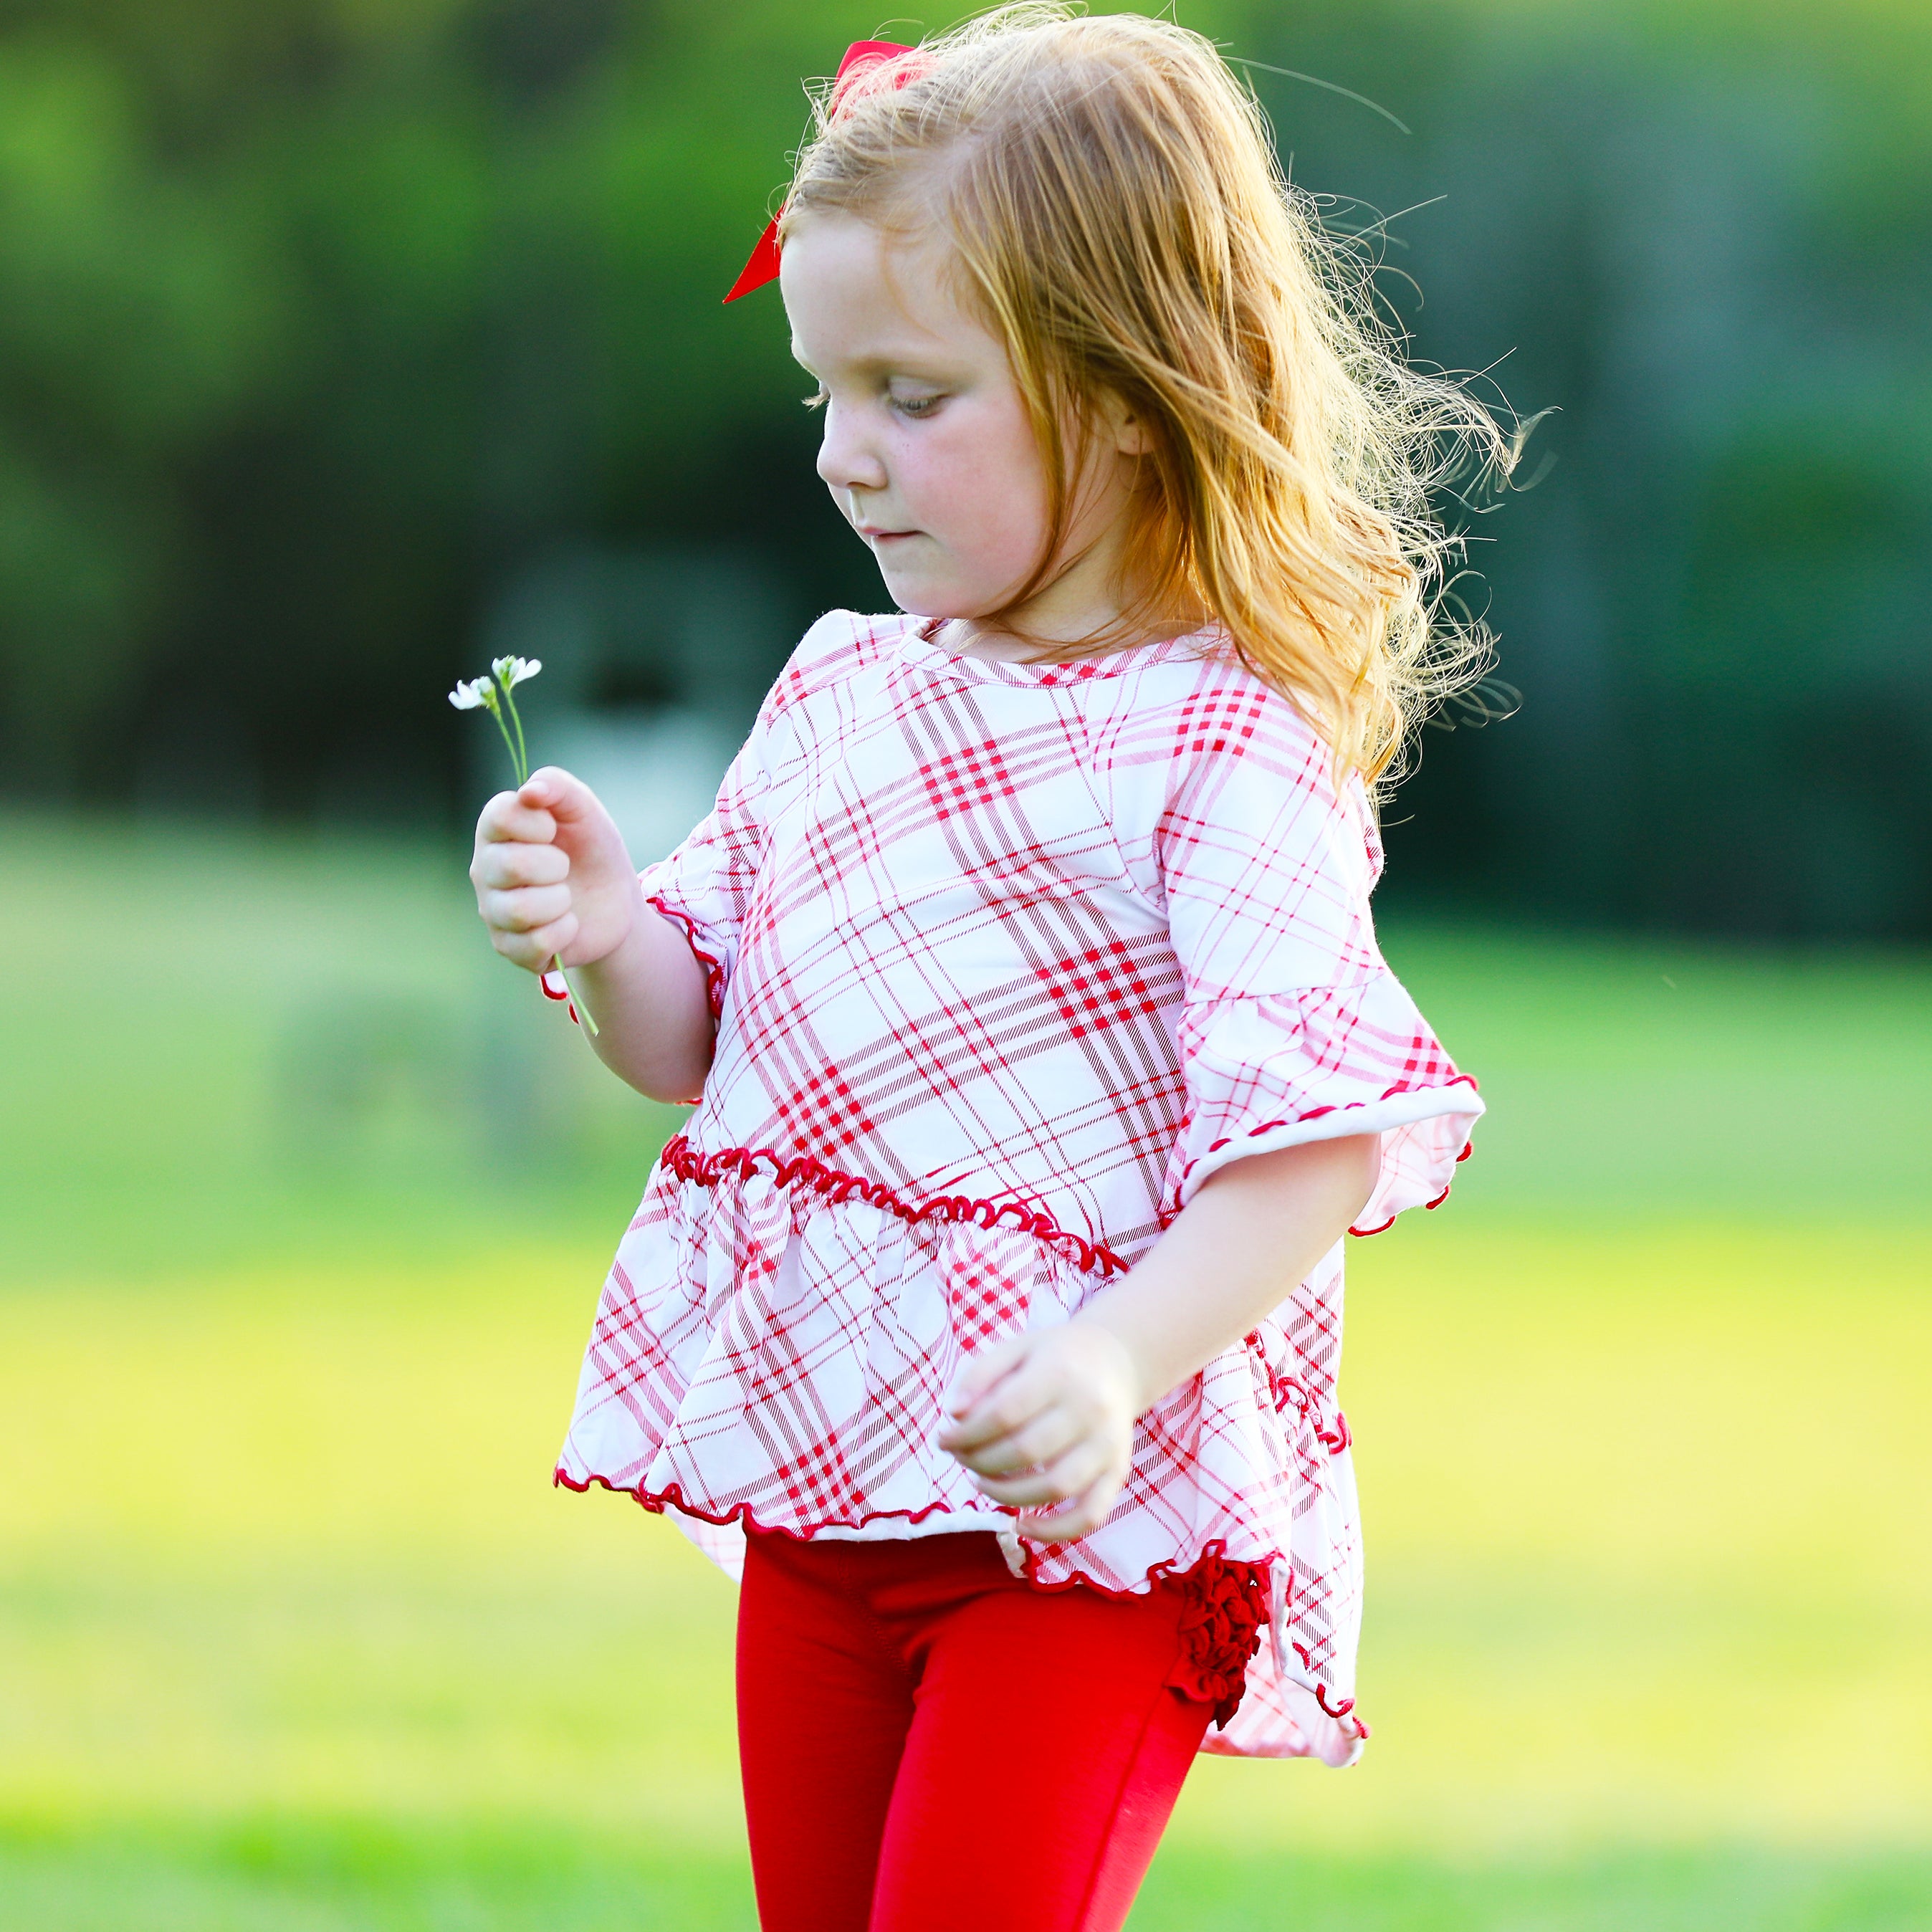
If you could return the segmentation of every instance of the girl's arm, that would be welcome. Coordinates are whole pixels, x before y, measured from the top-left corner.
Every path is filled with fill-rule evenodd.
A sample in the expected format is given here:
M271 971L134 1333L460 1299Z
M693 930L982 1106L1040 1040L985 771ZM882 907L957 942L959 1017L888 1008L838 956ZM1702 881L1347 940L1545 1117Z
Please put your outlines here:
M1111 1510L1130 1468L1134 1419L1218 1354L1242 1338L1285 1299L1342 1236L1370 1198L1378 1172L1380 1136L1371 1134L1316 1142L1238 1159L1214 1173L1120 1284L1101 1292L1070 1323L1018 1335L970 1360L946 1400L950 1422L938 1442L975 1474L988 1498L1024 1510L1018 1526L1038 1541L1070 1541L1096 1528Z
M616 824L587 786L566 771L545 766L518 790L493 797L480 815L470 874L495 950L515 963L539 974L560 956L598 1024L590 1043L606 1064L632 1086L655 1100L688 1100L699 1090L711 1062L715 1037L704 970L680 929L648 906Z

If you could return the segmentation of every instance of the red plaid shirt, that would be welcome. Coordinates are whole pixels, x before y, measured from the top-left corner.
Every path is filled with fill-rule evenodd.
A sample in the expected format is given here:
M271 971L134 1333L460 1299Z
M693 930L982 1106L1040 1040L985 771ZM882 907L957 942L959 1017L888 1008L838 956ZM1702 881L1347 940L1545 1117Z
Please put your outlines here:
M1267 1566L1274 1637L1253 1660L1241 1708L1208 1749L1351 1761L1365 1731L1352 1713L1361 1567L1348 1428L1336 1401L1343 1279L1340 1244L1266 1321L1140 1418L1131 1478L1107 1522L1077 1543L1031 1544L936 1442L941 1397L966 1354L1017 1330L1065 1319L1148 1248L1210 1173L1241 1156L1334 1135L1382 1133L1382 1174L1358 1233L1443 1196L1480 1105L1379 956L1368 910L1380 849L1360 784L1336 791L1328 751L1291 704L1198 634L1072 664L1028 666L951 655L914 619L832 614L813 626L771 692L708 819L642 879L650 902L686 928L708 973L718 1030L715 1060L694 1114L659 1160L604 1288L557 1480L620 1489L677 1520L728 1568L741 1552L742 1521L807 1534L901 1535L990 1528L1036 1582L1135 1591L1210 1553Z

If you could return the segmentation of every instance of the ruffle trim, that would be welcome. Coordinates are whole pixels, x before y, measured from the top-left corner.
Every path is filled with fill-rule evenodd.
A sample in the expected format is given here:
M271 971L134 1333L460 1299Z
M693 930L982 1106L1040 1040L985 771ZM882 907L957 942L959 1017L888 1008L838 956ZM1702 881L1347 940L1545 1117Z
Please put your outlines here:
M1327 1687L1314 1677L1308 1648L1290 1639L1291 1646L1310 1675L1310 1684L1314 1700L1324 1714L1338 1724L1346 1724L1352 1728L1358 1737L1365 1741L1372 1735L1371 1726L1355 1714L1355 1700L1352 1698L1341 1698L1331 1705L1328 1700Z
M1369 1238L1386 1232L1394 1225L1400 1214L1392 1214L1386 1220L1371 1228L1351 1227L1347 1232L1358 1238ZM1446 1185L1436 1196L1421 1204L1426 1212L1439 1208L1449 1198L1452 1186ZM1473 1152L1473 1143L1467 1140L1455 1158L1458 1166L1470 1158Z
M651 1490L642 1484L626 1486L595 1472L578 1480L560 1463L553 1471L553 1484L582 1494L596 1486L614 1494L628 1496L646 1510L662 1515L668 1508L716 1528L748 1528L764 1533L779 1533L800 1541L810 1541L818 1528L859 1529L873 1522L898 1520L915 1525L935 1514L962 1514L942 1500L914 1510L871 1510L850 1520L829 1521L804 1530L787 1524L762 1522L752 1514L750 1504L738 1504L722 1514L686 1498L680 1485L674 1484L661 1490Z
M1239 1136L1225 1136L1210 1143L1204 1152L1185 1164L1172 1185L1176 1194L1184 1191L1187 1179L1203 1159L1229 1146L1238 1138L1253 1138L1283 1128L1299 1126L1330 1115L1381 1105L1404 1094L1441 1090L1462 1083L1478 1090L1475 1076L1460 1072L1440 1083L1418 1084L1403 1082L1396 1083L1373 1099L1317 1107L1294 1117L1267 1120L1246 1130ZM1400 1216L1394 1216L1372 1228L1350 1227L1347 1232L1361 1238L1386 1232ZM1446 1185L1438 1195L1422 1204L1429 1210L1438 1208L1448 1197L1451 1188ZM1162 1208L1159 1221L1163 1228L1178 1217L1178 1209ZM1471 1157L1474 1144L1467 1140L1456 1159L1458 1165Z
M989 1230L1006 1225L1030 1234L1085 1270L1106 1276L1126 1271L1128 1263L1108 1247L1058 1226L1048 1215L1018 1202L938 1195L919 1202L909 1201L886 1184L831 1168L809 1155L788 1156L772 1148L733 1148L700 1154L680 1132L666 1144L659 1164L683 1180L712 1186L728 1172L751 1178L761 1162L770 1163L772 1178L782 1188L800 1184L838 1204L854 1199L884 1210L908 1222L973 1223Z
M1255 1330L1244 1337L1244 1344L1260 1365L1265 1375L1271 1399L1278 1414L1292 1408L1300 1420L1309 1424L1315 1436L1333 1457L1352 1447L1352 1436L1345 1413L1336 1407L1332 1425L1323 1426L1320 1401L1297 1378L1281 1375L1270 1360L1260 1330Z
M1030 1588L1048 1594L1084 1588L1114 1600L1140 1594L1165 1580L1178 1580L1188 1588L1190 1598L1182 1626L1187 1652L1168 1682L1187 1694L1216 1704L1211 1724L1224 1729L1243 1701L1248 1665L1257 1654L1270 1622L1271 1564L1228 1558L1224 1539L1208 1543L1192 1564L1184 1570L1178 1559L1164 1559L1147 1569L1141 1586L1115 1589L1082 1574L1049 1582L1037 1574L1044 1546L1022 1539L1019 1576ZM986 1522L988 1533L997 1534L998 1522L1010 1523L1012 1513L962 1512L941 1500L914 1510L869 1510L849 1521L828 1522L808 1528L759 1521L747 1503L720 1512L688 1499L679 1484L654 1491L641 1484L626 1487L596 1472L577 1479L560 1463L553 1471L553 1484L582 1495L595 1486L630 1498L647 1512L661 1515L670 1510L717 1528L751 1529L809 1542L818 1528L859 1529L873 1522L896 1519L916 1525L934 1515L970 1514ZM1309 1676L1306 1688L1323 1714L1366 1740L1370 1727L1354 1714L1354 1698L1334 1700L1313 1671L1309 1648L1291 1639L1289 1642Z
M726 976L723 962L701 942L697 923L688 914L658 893L646 895L645 903L682 928L692 951L706 970L708 1003L714 1023L721 1019Z

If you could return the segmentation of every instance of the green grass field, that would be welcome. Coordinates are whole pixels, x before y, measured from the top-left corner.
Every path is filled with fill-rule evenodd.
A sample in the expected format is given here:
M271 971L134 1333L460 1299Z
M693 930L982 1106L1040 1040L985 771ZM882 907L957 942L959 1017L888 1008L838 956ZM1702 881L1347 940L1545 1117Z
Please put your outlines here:
M604 1260L672 1114L625 1097L474 930L458 859L435 851L4 820L0 883L45 974L0 1024L0 1925L8 1932L536 1932L752 1926L730 1738L730 1589L667 1526L621 1500L548 1486ZM1932 1355L1932 962L1898 955L1769 958L1714 949L1398 928L1388 950L1493 1106L1451 1204L1354 1250L1346 1401L1358 1438L1370 1570L1360 1694L1377 1736L1360 1768L1204 1762L1133 1919L1134 1928L1895 1932L1932 1925L1932 1441L1924 1365Z

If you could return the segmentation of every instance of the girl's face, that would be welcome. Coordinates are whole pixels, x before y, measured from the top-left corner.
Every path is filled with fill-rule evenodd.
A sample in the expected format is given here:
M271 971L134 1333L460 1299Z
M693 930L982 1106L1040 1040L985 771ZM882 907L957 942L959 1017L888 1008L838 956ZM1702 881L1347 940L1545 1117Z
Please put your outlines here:
M830 213L801 219L784 242L780 278L797 361L819 381L825 431L817 467L841 510L876 556L890 594L902 610L924 617L970 620L1002 609L1034 570L1048 533L1050 493L1044 465L1003 344L947 292L943 242L897 242L858 218ZM1133 424L1116 411L1078 485L1060 572L1024 609L1028 628L1047 638L1078 638L1118 614L1114 586L1132 478Z

